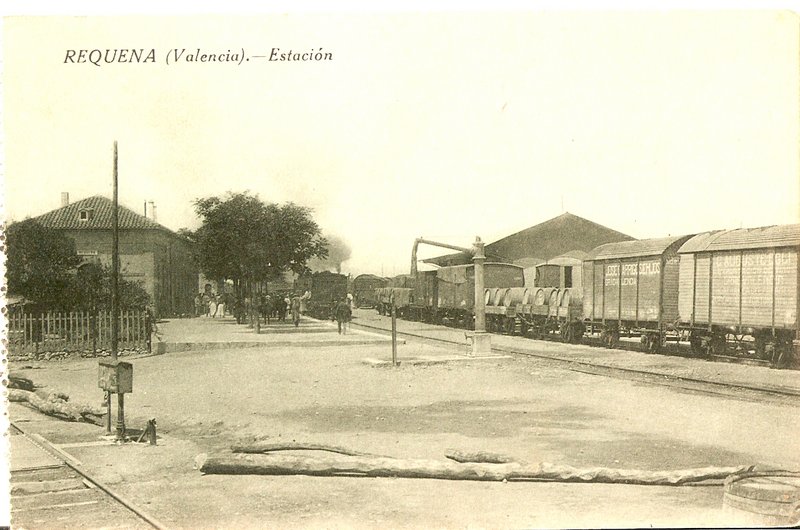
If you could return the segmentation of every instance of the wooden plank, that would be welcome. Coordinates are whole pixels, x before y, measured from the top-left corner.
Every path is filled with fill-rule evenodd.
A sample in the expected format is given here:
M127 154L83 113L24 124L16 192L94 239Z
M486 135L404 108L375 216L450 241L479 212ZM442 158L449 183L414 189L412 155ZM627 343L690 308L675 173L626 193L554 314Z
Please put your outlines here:
M696 298L696 272L697 262L695 254L685 254L680 255L678 296L678 307L679 319L683 322L694 323Z
M635 321L637 317L637 298L638 284L637 280L638 270L638 260L634 258L632 259L620 260L620 318L623 320Z
M665 261L662 273L663 278L662 305L662 313L661 317L664 322L670 323L676 321L679 317L679 301L680 259L675 252L671 252L669 255L665 256Z
M775 314L775 328L797 329L798 287L798 249L781 249L775 253Z
M603 318L605 319L617 321L619 317L619 262L614 263L602 262L603 271L604 299L604 307Z
M774 313L774 251L769 249L744 251L742 255L741 294L741 325L765 328L772 328Z
M738 324L739 318L740 284L741 252L720 252L713 255L712 270L712 276L713 280L711 292L711 322L715 325L729 326Z
M639 279L640 284L638 296L639 318L640 322L656 322L659 318L659 313L661 282L661 262L660 258L652 258L640 262Z

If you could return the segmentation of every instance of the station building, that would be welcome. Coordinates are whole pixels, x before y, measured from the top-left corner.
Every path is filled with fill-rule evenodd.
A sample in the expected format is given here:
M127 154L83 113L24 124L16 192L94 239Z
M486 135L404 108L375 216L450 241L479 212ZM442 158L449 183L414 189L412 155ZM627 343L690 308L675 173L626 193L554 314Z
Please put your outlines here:
M118 212L120 264L121 277L127 281L138 282L150 296L156 317L191 315L194 311L194 297L197 293L199 274L192 255L192 243L184 237L174 232L152 219L120 205ZM97 263L110 266L112 259L113 235L112 229L113 201L98 194L70 204L68 194L62 193L62 206L32 219L43 226L61 231L67 236L74 240L78 255L82 257L85 263Z
M526 284L533 285L542 286L578 287L572 281L578 282L581 274L579 266L581 261L589 252L602 244L633 240L635 238L581 217L570 213L565 213L556 217L485 245L484 250L488 261L515 264L524 268ZM465 253L459 252L431 258L422 261L438 266L462 265L472 262L472 256ZM551 274L560 276L560 278L547 278Z

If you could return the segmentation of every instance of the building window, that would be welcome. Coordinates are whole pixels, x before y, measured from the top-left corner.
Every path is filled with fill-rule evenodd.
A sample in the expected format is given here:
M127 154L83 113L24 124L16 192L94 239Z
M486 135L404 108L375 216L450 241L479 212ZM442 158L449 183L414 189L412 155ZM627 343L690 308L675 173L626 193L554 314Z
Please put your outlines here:
M79 219L82 221L88 221L92 219L93 217L93 210L91 209L84 209L79 211Z
M564 288L571 288L572 286L572 271L573 267L571 266L565 266L564 269Z

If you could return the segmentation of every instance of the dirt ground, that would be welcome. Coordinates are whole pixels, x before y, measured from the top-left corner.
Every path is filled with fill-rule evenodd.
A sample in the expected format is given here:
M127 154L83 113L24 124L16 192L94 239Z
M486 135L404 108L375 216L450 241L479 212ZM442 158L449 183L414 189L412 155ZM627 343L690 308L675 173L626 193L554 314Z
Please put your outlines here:
M411 479L280 476L204 476L193 467L196 454L225 452L231 444L252 439L325 443L401 458L443 459L446 449L483 450L507 454L526 461L655 470L765 463L800 469L795 441L800 423L796 407L772 405L676 390L567 371L542 360L520 358L458 361L431 365L371 366L362 360L391 356L387 344L346 346L254 348L190 352L126 359L134 364L134 393L125 397L127 425L141 428L149 418L156 418L161 439L157 447L140 445L76 447L68 451L170 528L464 528L664 526L718 526L730 522L722 512L722 486L669 487L548 483L490 483ZM11 367L42 385L68 393L73 401L100 403L103 394L97 387L96 359ZM84 426L44 433L57 444L84 437L85 429L103 430ZM432 352L439 348L412 342L400 347L400 359Z

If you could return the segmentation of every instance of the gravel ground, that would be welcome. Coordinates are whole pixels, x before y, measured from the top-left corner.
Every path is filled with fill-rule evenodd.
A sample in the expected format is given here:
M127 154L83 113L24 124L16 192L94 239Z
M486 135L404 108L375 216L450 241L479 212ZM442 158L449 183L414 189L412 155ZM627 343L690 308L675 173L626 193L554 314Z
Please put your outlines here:
M363 359L390 357L389 345L327 345L318 347L264 347L179 353L128 360L134 363L134 393L125 397L128 426L139 427L155 416L163 438L157 447L131 445L73 448L69 452L117 485L118 489L171 528L338 528L463 528L659 526L717 526L730 521L722 517L722 486L683 487L542 483L487 483L405 479L236 476L204 476L192 467L196 454L223 452L233 443L255 439L325 443L402 458L442 459L447 448L501 452L525 461L657 470L763 463L800 468L795 441L800 423L796 407L704 395L567 371L541 359L464 360L432 365L370 366ZM96 359L13 367L38 383L69 393L73 401L100 402ZM423 355L451 356L462 352L410 341L399 348L400 359ZM76 439L75 431L55 423L46 434L56 444Z

